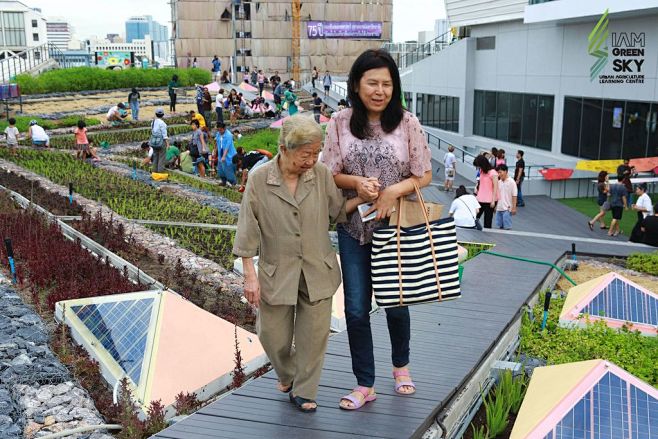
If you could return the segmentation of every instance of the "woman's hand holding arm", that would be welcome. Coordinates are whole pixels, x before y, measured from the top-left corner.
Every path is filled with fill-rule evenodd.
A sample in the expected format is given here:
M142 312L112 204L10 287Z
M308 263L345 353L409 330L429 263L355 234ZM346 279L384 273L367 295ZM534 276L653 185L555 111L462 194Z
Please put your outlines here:
M342 189L351 189L356 191L358 196L365 202L369 202L378 198L380 185L377 178L371 177L354 176L345 174L338 174L334 176L334 180L337 186Z

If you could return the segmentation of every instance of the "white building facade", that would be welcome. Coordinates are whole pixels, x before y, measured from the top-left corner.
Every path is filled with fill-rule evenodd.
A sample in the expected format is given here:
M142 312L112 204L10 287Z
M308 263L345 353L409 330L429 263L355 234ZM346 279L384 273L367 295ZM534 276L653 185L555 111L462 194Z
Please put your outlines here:
M18 53L23 51L29 48L39 46L47 42L47 38L46 21L40 11L33 9L18 1L0 1L0 48L3 52Z
M403 87L414 110L428 130L444 140L473 153L493 147L505 148L509 161L518 149L524 149L526 162L573 168L577 160L632 158L658 156L658 0L610 1L579 0L531 1L501 0L482 2L471 0L445 0L450 25L460 27L459 34L468 36L455 42L434 55L414 64L402 72Z
M62 51L68 50L73 37L74 31L72 26L63 18L52 18L47 20L46 25L48 41L52 43Z

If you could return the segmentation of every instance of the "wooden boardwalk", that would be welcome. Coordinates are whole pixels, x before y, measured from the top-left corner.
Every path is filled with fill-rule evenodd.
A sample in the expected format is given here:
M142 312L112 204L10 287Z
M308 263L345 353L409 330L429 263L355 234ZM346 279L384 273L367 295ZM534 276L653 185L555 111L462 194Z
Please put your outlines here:
M156 435L157 438L182 439L223 438L299 438L326 439L355 437L366 438L419 438L452 397L472 375L550 271L548 266L524 263L484 254L466 263L462 288L462 298L444 303L412 307L411 370L418 389L414 396L396 396L391 372L390 347L384 312L378 311L372 315L373 334L376 362L376 387L378 399L355 413L338 409L338 400L356 385L352 372L346 331L330 337L318 398L319 408L315 414L302 414L291 405L287 395L276 391L276 376L271 372L251 382ZM480 232L472 230L458 230L459 240L494 243L496 252L556 263L571 247L569 239L562 239L517 235L518 231L572 236L578 238L577 251L592 254L624 256L632 252L654 250L647 247L604 241L608 236L588 230L584 216L547 197L527 197L525 208L520 208L511 233ZM427 192L429 199L448 203L454 194L447 194L431 187Z

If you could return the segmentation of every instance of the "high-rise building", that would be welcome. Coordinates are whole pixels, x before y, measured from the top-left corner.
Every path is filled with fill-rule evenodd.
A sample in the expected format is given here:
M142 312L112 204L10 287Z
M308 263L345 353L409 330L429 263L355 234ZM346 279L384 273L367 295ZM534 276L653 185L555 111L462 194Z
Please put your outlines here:
M167 26L161 24L154 20L152 16L147 15L145 16L137 16L129 18L125 23L126 33L126 43L132 43L134 39L143 40L148 34L153 44L153 57L165 61L169 56L169 34Z
M485 2L446 0L446 11L450 25L457 28L454 39L429 57L420 52L413 60L402 80L408 103L428 132L442 141L432 149L436 158L442 158L444 145L452 144L464 152L463 164L458 165L458 171L468 178L475 175L469 156L494 147L506 150L508 164L513 164L516 150L523 150L529 178L524 185L523 194L548 194L564 197L577 197L581 186L586 187L594 174L578 169L563 184L559 193L551 189L551 172L538 173L543 165L573 170L579 161L632 159L658 156L658 26L658 0L593 2L577 0L497 0ZM597 161L591 169L607 169Z
M62 51L67 50L74 32L73 27L63 18L54 18L48 18L46 23L47 37L48 41L54 44Z
M213 6L199 10L201 2L190 0L171 0L175 55L178 66L185 67L190 65L195 57L202 68L210 68L213 55L220 57L223 70L229 70L230 60L235 60L235 71L240 71L257 66L270 74L277 70L286 78L292 70L293 60L292 56L296 46L293 40L294 23L299 22L299 64L302 77L309 76L314 65L322 72L328 70L335 75L347 73L356 57L366 49L378 48L391 39L392 0L326 0L302 1L297 17L293 13L291 1L272 0L255 2L239 1L215 1L206 3Z

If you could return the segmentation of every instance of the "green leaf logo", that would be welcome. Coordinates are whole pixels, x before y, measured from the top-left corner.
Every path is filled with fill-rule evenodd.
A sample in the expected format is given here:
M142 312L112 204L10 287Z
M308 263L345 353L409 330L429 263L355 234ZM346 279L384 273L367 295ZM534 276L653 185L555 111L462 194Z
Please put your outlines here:
M604 68L608 61L608 47L606 43L608 35L608 10L607 8L588 37L588 54L596 58L596 60L590 69L590 81L594 80Z

